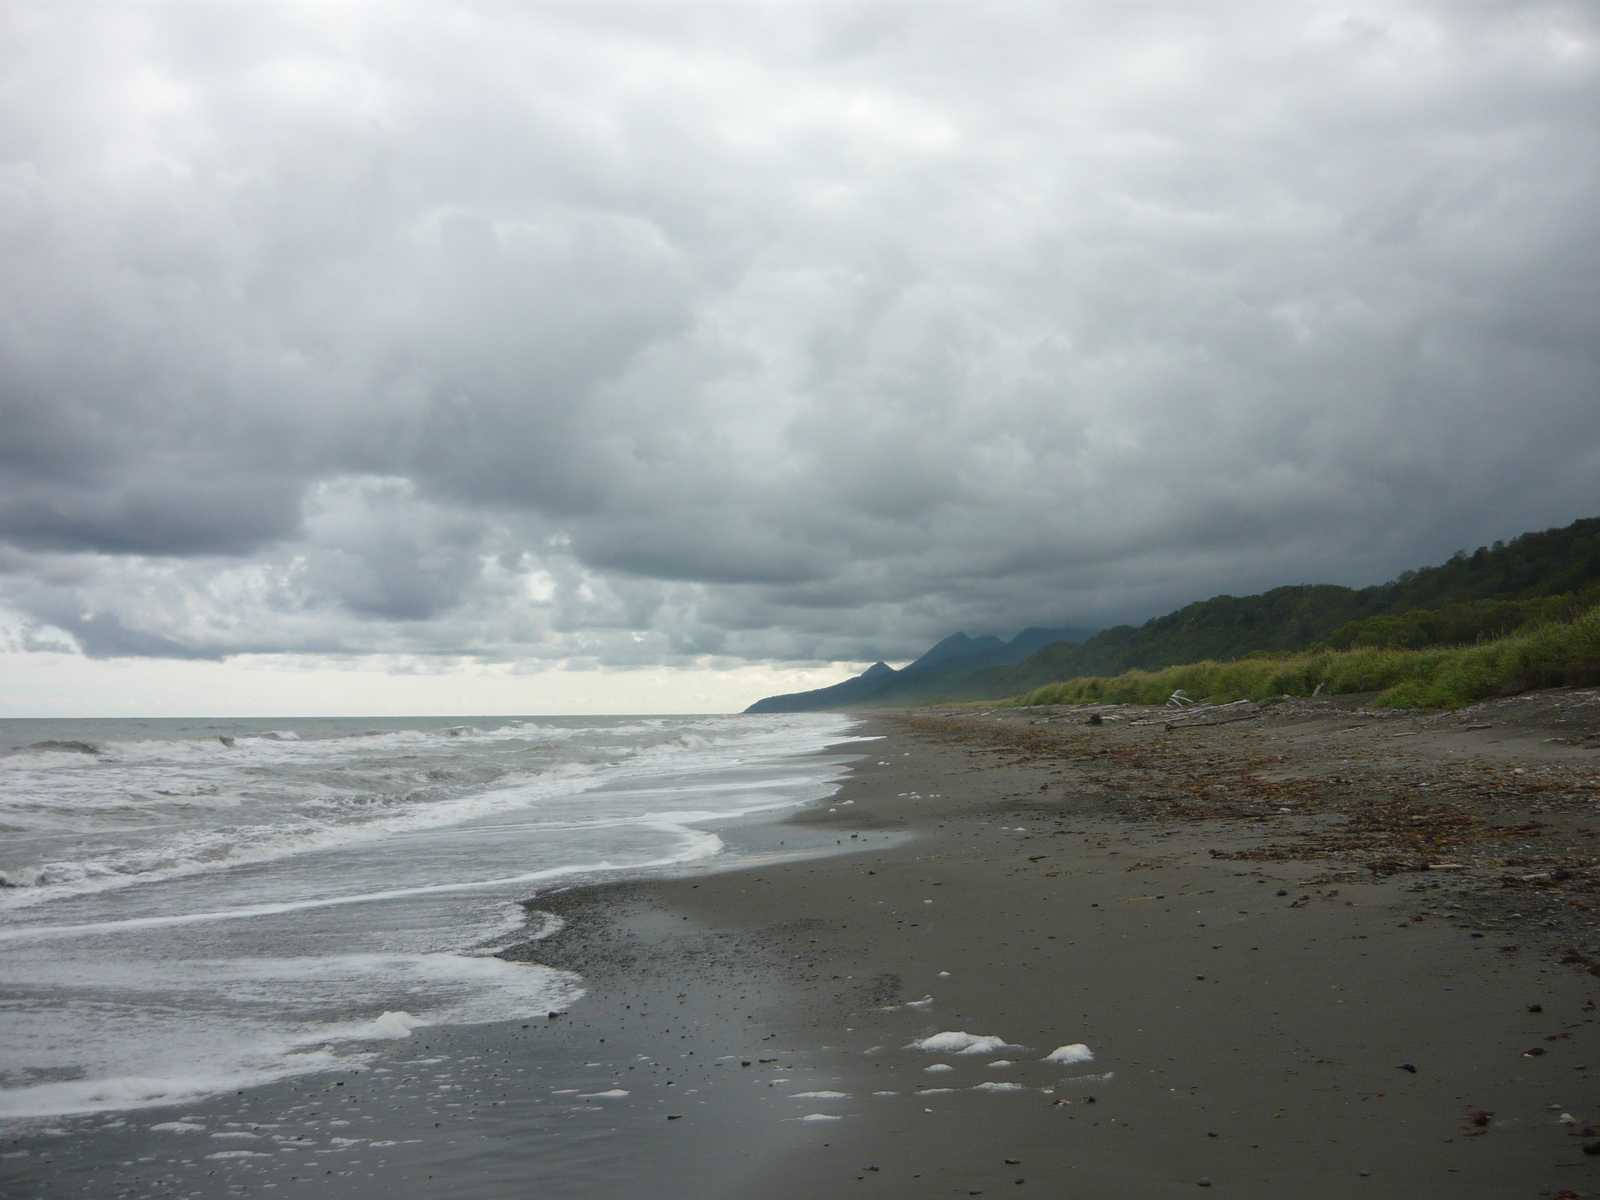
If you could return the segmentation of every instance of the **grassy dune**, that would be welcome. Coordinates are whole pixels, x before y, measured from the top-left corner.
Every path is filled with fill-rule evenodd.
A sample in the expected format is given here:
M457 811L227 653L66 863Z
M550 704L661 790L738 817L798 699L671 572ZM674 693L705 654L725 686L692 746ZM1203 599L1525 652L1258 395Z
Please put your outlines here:
M1311 695L1320 685L1324 694L1380 691L1376 704L1397 708L1456 708L1491 696L1540 687L1600 684L1600 608L1592 608L1568 622L1553 622L1503 638L1468 646L1406 650L1370 647L1297 653L1259 654L1228 662L1205 661L1153 671L1130 671L1114 677L1084 677L1044 686L1005 703L1021 706L1090 703L1161 704L1178 688L1195 700L1225 701Z

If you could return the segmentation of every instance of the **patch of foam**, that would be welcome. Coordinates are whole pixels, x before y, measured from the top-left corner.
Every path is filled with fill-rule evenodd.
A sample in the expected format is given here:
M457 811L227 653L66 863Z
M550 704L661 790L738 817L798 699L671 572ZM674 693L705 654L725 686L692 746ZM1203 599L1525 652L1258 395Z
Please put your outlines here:
M797 1099L808 1098L815 1099L849 1099L849 1094L844 1092L827 1090L819 1090L791 1094L790 1099Z
M583 1099L615 1099L629 1097L630 1091L622 1089L611 1089L606 1091L584 1094L580 1094L578 1098Z
M989 1093L1010 1093L1021 1092L1030 1090L1023 1085L1011 1082L999 1082L989 1081L973 1086L970 1090Z
M842 1116L832 1114L812 1113L799 1118L799 1120L806 1122L828 1121L843 1120Z
M484 1024L567 1007L583 994L573 975L532 964L450 954L357 954L286 959L173 960L154 973L148 964L88 959L55 963L42 955L17 964L9 983L44 998L61 993L84 995L85 1003L44 1009L0 1011L0 1056L39 1069L82 1072L83 1078L0 1089L0 1117L26 1118L179 1104L292 1076L348 1068L367 1058L349 1044L407 1037L418 1024ZM378 1018L355 1016L355 1012L388 998L391 1004ZM393 1004L402 999L418 1016ZM172 1047L182 1045L183 1056L176 1060Z
M945 1031L911 1043L905 1048L937 1053L953 1053L963 1055L990 1054L994 1052L1014 1048L1001 1037L989 1035L974 1035L960 1031Z
M937 1063L924 1068L925 1071L930 1073L947 1072L955 1069L949 1065L942 1063Z
M1043 1062L1064 1065L1093 1061L1095 1055L1084 1043L1077 1043L1058 1047L1039 1061Z
M172 1121L155 1124L148 1127L153 1131L176 1133L182 1133L205 1132L207 1126L181 1121Z
M986 1065L991 1068L1003 1068L1015 1065L1012 1060L999 1059Z
M405 1011L386 1011L372 1023L368 1036L380 1039L391 1039L410 1038L413 1029L423 1026L425 1022Z

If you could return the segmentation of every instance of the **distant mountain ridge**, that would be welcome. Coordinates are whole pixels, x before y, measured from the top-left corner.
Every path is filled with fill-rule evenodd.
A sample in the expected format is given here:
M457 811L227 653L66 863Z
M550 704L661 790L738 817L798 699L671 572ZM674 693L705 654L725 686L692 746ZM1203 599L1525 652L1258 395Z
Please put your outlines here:
M1086 675L1115 675L1134 668L1150 670L1209 659L1224 661L1255 653L1299 650L1319 644L1348 644L1369 639L1375 624L1404 614L1443 611L1478 620L1481 635L1496 632L1490 621L1505 621L1509 601L1556 603L1557 596L1588 595L1600 586L1600 518L1587 518L1562 528L1524 534L1512 541L1457 554L1440 566L1405 572L1388 583L1357 590L1336 585L1292 585L1245 597L1219 595L1136 626L1124 625L1100 631L1070 628L1029 628L1009 641L954 633L898 672L880 661L859 676L828 688L764 698L745 710L750 713L811 711L1006 697L1033 688ZM1471 636L1472 620L1414 621L1408 617L1408 629L1449 628L1457 640ZM1530 613L1548 610L1549 603L1522 605Z
M1019 663L1047 645L1082 641L1095 635L1094 629L1029 627L1007 642L992 634L974 639L961 632L948 636L900 671L878 661L857 677L826 688L765 698L744 710L749 713L812 711L914 701L930 686L936 690L948 686L950 679L983 667Z

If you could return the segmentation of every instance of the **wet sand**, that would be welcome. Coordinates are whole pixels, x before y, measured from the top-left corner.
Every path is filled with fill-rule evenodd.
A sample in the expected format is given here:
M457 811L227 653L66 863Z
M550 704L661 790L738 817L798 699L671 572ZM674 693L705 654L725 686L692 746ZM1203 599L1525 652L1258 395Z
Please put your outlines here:
M1569 724L1588 720L1593 692L1514 700L1463 714L1367 715L1345 703L1304 702L1192 729L1133 711L1088 728L1081 713L926 714L871 720L884 737L835 799L793 819L849 835L910 828L916 839L887 850L654 885L622 910L726 934L774 975L752 1015L785 1051L769 1072L797 1065L845 1096L790 1101L803 1134L734 1188L672 1194L812 1196L864 1191L902 1197L1007 1193L1094 1197L1189 1195L1199 1186L1249 1196L1499 1197L1600 1191L1590 1063L1600 1070L1594 1008L1600 987L1582 951L1596 924L1579 891L1504 882L1541 873L1533 857L1576 863L1595 813L1595 762ZM904 1049L941 1030L998 1036L1021 1048L968 1057ZM1057 1046L1084 1042L1095 1060L1066 1069L1038 1061Z

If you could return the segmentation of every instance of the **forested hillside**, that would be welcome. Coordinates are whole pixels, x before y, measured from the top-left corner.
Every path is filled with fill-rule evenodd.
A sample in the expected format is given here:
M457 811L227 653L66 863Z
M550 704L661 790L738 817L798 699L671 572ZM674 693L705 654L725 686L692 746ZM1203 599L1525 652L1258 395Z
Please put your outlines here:
M1319 646L1406 649L1465 644L1507 635L1549 621L1567 619L1600 600L1600 518L1588 518L1559 529L1527 533L1511 541L1458 554L1439 566L1407 571L1388 583L1360 589L1325 584L1285 586L1252 596L1217 595L1142 624L1111 627L1080 642L1056 641L1019 662L977 666L927 667L896 672L880 662L862 676L830 689L764 699L747 711L797 711L1004 697L1047 684L1084 676L1114 676L1131 669L1153 670L1186 663L1235 660L1257 652L1288 652Z

